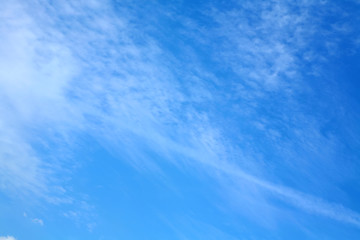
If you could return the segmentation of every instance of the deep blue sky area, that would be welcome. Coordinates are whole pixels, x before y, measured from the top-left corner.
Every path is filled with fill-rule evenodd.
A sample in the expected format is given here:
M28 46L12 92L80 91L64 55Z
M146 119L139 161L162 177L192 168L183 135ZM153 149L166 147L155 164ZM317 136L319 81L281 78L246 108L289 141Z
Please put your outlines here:
M2 0L0 10L0 240L50 239L61 240L177 239L182 240L224 239L257 240L307 239L314 240L360 239L360 28L360 2L356 0L336 1L291 0L251 1L217 1L57 0Z

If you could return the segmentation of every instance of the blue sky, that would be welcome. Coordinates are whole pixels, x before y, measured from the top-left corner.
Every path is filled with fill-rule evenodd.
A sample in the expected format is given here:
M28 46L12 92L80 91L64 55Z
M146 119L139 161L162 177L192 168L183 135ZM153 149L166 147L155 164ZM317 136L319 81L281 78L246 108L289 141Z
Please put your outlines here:
M241 239L245 240L286 239L360 239L360 83L360 2L356 0L332 1L299 0L257 1L193 1L47 0L2 0L0 11L0 240L51 239L58 240L88 239L107 240L130 239Z

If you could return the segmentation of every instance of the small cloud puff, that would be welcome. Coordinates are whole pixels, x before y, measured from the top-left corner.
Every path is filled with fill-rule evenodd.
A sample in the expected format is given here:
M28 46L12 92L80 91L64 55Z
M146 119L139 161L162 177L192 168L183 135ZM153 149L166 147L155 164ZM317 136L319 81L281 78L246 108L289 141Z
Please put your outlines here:
M33 221L31 222L38 224L42 226L44 225L44 223L42 219L35 218L31 220Z
M0 236L0 240L17 240L12 236Z

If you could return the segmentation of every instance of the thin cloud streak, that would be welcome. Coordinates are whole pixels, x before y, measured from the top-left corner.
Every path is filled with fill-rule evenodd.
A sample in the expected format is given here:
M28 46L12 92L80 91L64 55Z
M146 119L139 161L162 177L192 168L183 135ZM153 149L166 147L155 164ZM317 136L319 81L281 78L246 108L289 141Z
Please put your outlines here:
M197 148L189 148L181 145L168 139L163 139L158 142L160 145L167 142L167 148L184 155L195 161L189 165L196 163L206 168L211 174L213 170L220 172L223 177L230 178L236 183L240 181L240 180L254 184L264 190L271 192L276 197L300 209L302 209L312 214L323 216L344 223L351 224L359 228L360 226L360 214L339 204L332 203L319 198L296 190L288 187L276 184L254 176L243 170L237 166L225 160L220 160L219 157L226 148L216 141L215 135L208 134L215 130L205 123L201 125L210 127L206 130L206 134L205 138L209 139L213 138L214 141L192 142L192 146L197 146Z
M355 225L356 227L360 227L360 214L344 207L338 204L330 203L321 199L295 190L284 186L274 184L255 177L244 172L234 166L223 167L219 168L219 166L213 166L218 170L222 171L226 174L248 181L255 184L264 189L268 190L284 200L288 202L294 206L313 214L317 214L326 217L345 223L349 223Z

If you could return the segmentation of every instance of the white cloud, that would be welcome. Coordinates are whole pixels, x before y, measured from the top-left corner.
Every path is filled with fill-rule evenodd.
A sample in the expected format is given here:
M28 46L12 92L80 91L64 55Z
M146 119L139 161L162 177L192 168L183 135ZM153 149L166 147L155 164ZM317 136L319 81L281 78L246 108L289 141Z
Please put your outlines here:
M32 145L33 136L30 129L34 130L39 126L44 126L56 122L61 125L71 119L62 117L70 113L72 108L64 100L63 89L72 74L73 65L66 49L58 44L40 40L45 34L27 13L21 4L13 1L5 2L0 14L3 19L0 24L0 30L3 36L0 41L0 49L1 53L0 62L0 93L1 99L0 110L3 117L0 122L0 169L2 176L0 183L0 189L10 192L24 194L33 193L44 197L50 190L48 184L50 179L47 173L51 164L43 162ZM61 69L60 73L55 69Z
M150 39L145 39L145 44L137 44L130 38L133 27L127 25L126 16L117 17L108 7L90 10L94 12L89 19L83 9L88 3L82 3L54 6L37 2L31 5L22 2L6 1L0 11L0 15L4 18L0 25L0 32L4 37L0 39L0 112L3 117L0 121L0 190L17 197L23 197L29 194L52 203L67 202L74 202L61 185L66 177L58 177L64 172L69 173L70 166L73 162L65 164L66 152L79 133L86 132L105 145L115 146L124 144L121 150L134 148L133 142L121 142L123 135L126 139L130 134L144 139L154 137L165 143L161 127L164 122L171 120L171 108L180 94L173 90L177 87L169 82L173 75L157 61L161 53L159 47ZM70 27L56 21L56 14L66 9L67 14L73 14L82 21L73 20ZM147 165L137 162L137 157L129 157L130 163L139 168ZM46 154L52 143L63 148L51 149L51 154ZM37 223L43 225L42 219L33 219ZM30 16L33 11L37 12L37 17ZM51 9L56 12L50 14ZM147 167L155 164L149 163Z
M0 240L17 240L12 236L0 236Z
M43 220L41 219L36 218L32 219L32 222L41 226L45 225L44 224Z
M128 154L129 162L138 168L159 171L155 162L143 161L143 157L136 144L139 140L154 151L170 158L173 152L187 156L183 162L173 161L177 165L201 166L210 171L216 170L235 180L241 179L250 182L307 211L359 226L359 215L345 208L282 186L276 185L251 175L237 165L231 165L227 157L227 142L222 139L221 132L208 118L205 113L198 113L180 90L172 69L177 69L177 65L170 62L166 65L167 57L155 40L143 33L141 45L131 38L138 31L130 22L131 15L124 10L120 18L108 8L91 9L91 17L86 15L84 2L73 3L60 1L58 6L47 5L47 11L35 3L36 11L27 5L15 4L9 0L2 8L0 14L6 21L0 22L0 35L6 36L0 40L0 111L3 117L0 121L0 187L2 191L19 193L30 192L47 199L54 194L53 182L59 182L51 173L62 170L59 161L47 162L33 146L34 142L46 147L47 141L33 137L39 135L44 136L52 141L62 141L68 147L79 132L87 132L113 152ZM301 35L313 29L302 26L307 16L294 14L280 3L270 10L264 7L261 16L261 24L256 28L250 26L240 12L215 13L219 26L219 34L225 36L229 45L225 46L226 51L219 55L240 75L257 81L254 85L257 91L262 89L262 85L276 88L283 83L280 76L292 77L298 74L296 53L297 49L303 49L306 36ZM46 12L55 9L77 19L72 22L57 22L56 17ZM211 92L202 85L201 96L195 100L212 99ZM243 93L253 98L258 96L244 88ZM35 218L32 222L43 225L43 220ZM67 215L74 217L81 214L71 211ZM38 20L27 12L37 12ZM291 46L285 43L292 40ZM237 65L246 62L247 66ZM183 108L186 103L189 108ZM190 76L194 79L199 76Z
M261 196L269 193L274 197L282 200L298 208L306 211L312 214L323 216L338 221L360 227L360 214L339 204L329 202L325 200L282 185L276 184L253 175L241 169L238 165L226 160L226 156L222 156L226 149L218 139L217 133L213 133L211 129L207 129L206 134L202 136L199 132L196 134L197 138L204 138L201 145L195 141L191 144L195 148L185 148L176 144L167 146L173 146L173 150L188 156L189 157L196 161L191 164L198 164L207 169L209 173L223 180L230 178L234 184L233 186L234 190L241 189L245 190L245 186L250 185L253 190L262 192ZM249 194L244 192L241 194ZM254 201L250 199L249 201Z
M360 228L360 214L344 207L340 204L330 203L320 198L315 197L290 188L268 182L250 175L244 172L235 166L226 166L226 164L221 164L221 166L217 165L215 168L227 174L254 184L262 188L271 192L281 198L285 201L310 213L311 213L323 216L342 222L352 224Z

